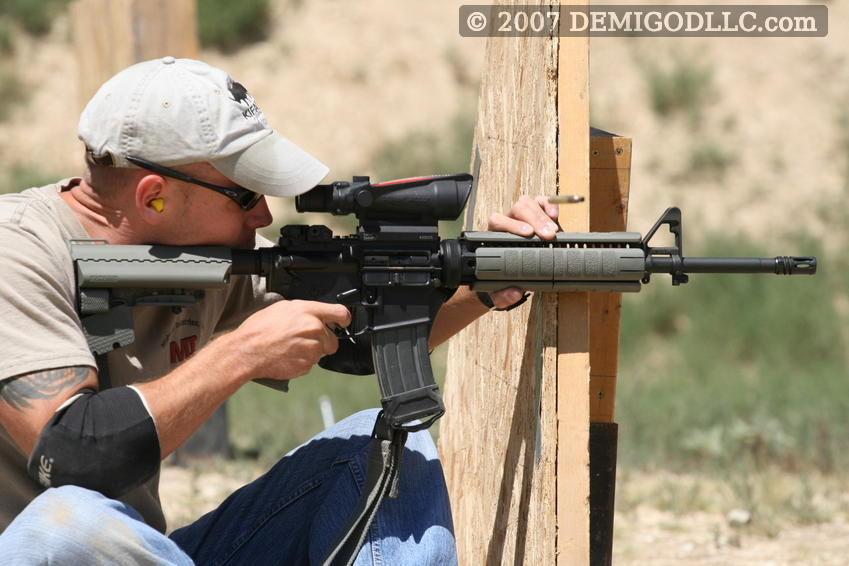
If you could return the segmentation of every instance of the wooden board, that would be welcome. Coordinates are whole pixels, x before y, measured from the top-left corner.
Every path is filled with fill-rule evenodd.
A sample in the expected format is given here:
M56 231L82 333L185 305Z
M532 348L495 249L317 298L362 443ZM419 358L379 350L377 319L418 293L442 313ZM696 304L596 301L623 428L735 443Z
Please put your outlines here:
M459 333L450 343L445 398L447 411L440 428L440 448L452 503L460 564L554 564L556 560L555 472L556 442L556 295L537 295L521 307L506 313L493 313ZM485 229L489 213L507 210L520 195L555 195L557 178L557 38L488 38L472 163L478 162L477 185L465 229Z
M590 376L589 333L589 293L560 293L558 298L557 349L557 438L556 467L557 565L562 566L589 564L590 527L589 516L589 390ZM589 163L589 37L562 37L559 45L558 116L560 138L558 194L583 197L582 202L560 206L561 226L567 231L585 232L590 230L591 201ZM561 2L562 6L579 2Z
M198 48L195 0L77 0L72 7L72 18L74 45L79 63L79 84L80 108L82 108L105 80L121 70L137 62L168 55L179 57L197 58Z
M74 43L79 69L79 106L81 110L99 87L114 74L135 63L168 55L178 58L198 58L198 45L195 0L77 0L72 6L72 20ZM224 457L229 456L227 411L224 403L189 440L174 453L175 463L190 463L192 459L215 455Z
M590 229L596 232L625 231L627 224L627 210L630 182L631 140L594 129L591 133L590 154L590 181L593 206L591 210ZM615 390L618 362L621 302L621 293L591 293L590 301L590 422L612 422L614 417Z
M588 460L589 410L589 315L587 294L573 294L564 299L554 295L537 295L526 305L509 313L494 313L463 331L449 346L448 377L445 394L447 411L441 427L440 446L454 511L460 562L464 564L586 564L589 552ZM585 37L562 43L555 38L501 38L488 40L473 159L478 183L466 229L485 229L486 217L493 211L505 210L522 194L581 194L585 203L562 207L566 229L589 231L589 178L588 45ZM567 332L557 336L558 303L569 324L560 324Z

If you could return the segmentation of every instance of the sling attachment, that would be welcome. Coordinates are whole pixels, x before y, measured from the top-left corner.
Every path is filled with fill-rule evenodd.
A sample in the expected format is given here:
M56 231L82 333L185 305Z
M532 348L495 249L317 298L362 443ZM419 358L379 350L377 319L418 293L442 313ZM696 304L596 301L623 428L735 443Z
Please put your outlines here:
M96 364L98 369L98 374L99 390L104 391L112 387L111 378L109 371L107 357L107 353L99 353L93 352L95 355Z
M524 293L522 297L516 302L506 307L498 308L494 308L495 306L488 292L477 292L476 294L479 301L488 308L497 311L510 311L520 306L526 302L530 296L530 293Z
M392 427L382 410L378 415L371 437L369 448L366 478L362 493L358 502L348 521L322 562L322 566L351 566L364 543L369 529L381 503L385 497L395 498L397 494L400 463L407 436L407 430Z

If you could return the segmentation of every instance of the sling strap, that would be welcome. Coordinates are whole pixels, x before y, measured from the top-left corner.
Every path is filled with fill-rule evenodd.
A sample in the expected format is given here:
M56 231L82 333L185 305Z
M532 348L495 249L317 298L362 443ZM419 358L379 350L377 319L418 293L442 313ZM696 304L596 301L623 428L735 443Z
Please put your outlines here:
M96 364L98 369L98 374L99 390L104 391L112 387L111 378L108 367L107 354L103 352L99 354L93 351L95 355Z
M347 523L322 562L322 566L351 566L364 543L369 529L381 503L385 497L395 498L397 494L400 463L408 432L402 429L392 428L382 410L378 415L371 437L368 454L368 460L365 484L359 500Z

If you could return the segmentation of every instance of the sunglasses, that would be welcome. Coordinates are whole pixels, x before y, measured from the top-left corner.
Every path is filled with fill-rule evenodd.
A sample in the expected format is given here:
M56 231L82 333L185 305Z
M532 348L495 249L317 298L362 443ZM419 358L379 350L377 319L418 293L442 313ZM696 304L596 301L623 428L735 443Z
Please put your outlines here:
M247 189L235 187L226 187L210 183L196 179L179 171L151 162L141 158L130 156L125 158L132 163L140 167L151 171L157 174L200 186L217 192L226 196L235 202L244 210L251 210L259 201L263 195Z

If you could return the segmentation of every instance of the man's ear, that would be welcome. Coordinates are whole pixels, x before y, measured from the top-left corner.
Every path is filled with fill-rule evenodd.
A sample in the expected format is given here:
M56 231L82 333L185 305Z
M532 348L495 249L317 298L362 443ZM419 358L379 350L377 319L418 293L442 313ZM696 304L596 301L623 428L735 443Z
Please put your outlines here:
M176 201L173 197L173 191L169 191L166 183L162 176L154 174L143 175L137 182L135 190L135 206L140 217L151 224L159 224L170 210L168 205L171 204L171 208L176 207Z

